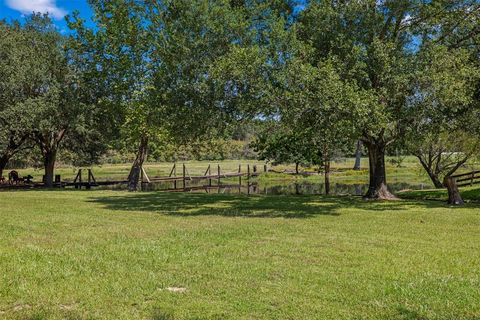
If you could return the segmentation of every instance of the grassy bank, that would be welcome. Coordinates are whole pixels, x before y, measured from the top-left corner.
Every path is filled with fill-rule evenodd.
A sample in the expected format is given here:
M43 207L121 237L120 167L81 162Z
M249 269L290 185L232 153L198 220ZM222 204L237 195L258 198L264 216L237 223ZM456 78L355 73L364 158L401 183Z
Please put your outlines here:
M2 193L2 212L0 219L0 318L12 319L480 319L480 207L471 204L461 208L450 208L439 202L419 201L400 201L385 203L364 202L357 198L306 196L251 196L112 192L108 191L33 191Z
M448 198L448 193L446 189L432 189L428 190L414 190L402 192L399 193L399 196L406 199L427 200L439 200L446 201ZM469 201L476 202L480 202L480 187L463 187L459 189L461 195L464 200Z

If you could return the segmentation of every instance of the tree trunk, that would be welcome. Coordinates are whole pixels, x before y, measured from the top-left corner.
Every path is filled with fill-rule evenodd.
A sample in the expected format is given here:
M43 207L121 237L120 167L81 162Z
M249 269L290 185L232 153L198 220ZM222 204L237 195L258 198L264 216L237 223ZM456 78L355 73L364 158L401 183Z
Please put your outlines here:
M382 142L365 142L368 150L369 160L369 187L367 193L364 197L364 199L369 200L388 200L397 199L394 195L390 193L387 187L386 177L385 160L385 149L386 145Z
M56 149L52 149L44 153L44 170L45 178L44 183L47 188L51 188L53 187L54 179L54 166L55 166L57 150Z
M40 149L43 156L44 166L44 185L48 188L52 188L54 183L54 168L56 160L57 153L60 145L68 129L64 128L54 132L43 132L38 131L34 133L34 139L38 145Z
M5 168L9 161L9 156L5 154L0 157L0 178L3 177L3 172Z
M330 193L330 162L329 160L325 160L324 167L324 173L325 191L325 195L329 195Z
M455 178L447 177L444 180L445 187L447 187L448 193L448 204L455 205L462 205L465 203L464 202L459 192L458 187L456 183Z
M355 155L355 163L353 169L354 170L359 170L361 169L361 165L362 147L362 141L360 140L358 140L357 143Z
M417 156L417 157L422 165L423 167L426 171L435 187L435 188L440 189L444 187L444 185L440 180L438 176L439 175L435 173L432 168L428 166L426 162L423 160L421 156Z
M297 161L295 164L295 170L296 174L299 174L299 164Z
M135 161L133 162L130 173L128 179L128 191L138 191L138 185L144 161L146 160L148 148L148 138L145 136L141 136L140 142Z

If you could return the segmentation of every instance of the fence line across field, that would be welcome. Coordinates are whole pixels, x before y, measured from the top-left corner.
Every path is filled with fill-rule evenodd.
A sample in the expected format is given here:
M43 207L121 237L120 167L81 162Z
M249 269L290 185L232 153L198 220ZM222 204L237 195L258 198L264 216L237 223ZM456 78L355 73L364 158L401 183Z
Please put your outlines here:
M168 175L162 176L149 176L145 167L141 168L139 184L143 190L150 184L172 182L172 188L155 189L159 191L184 191L193 190L206 187L212 188L225 187L222 184L222 179L229 179L238 178L238 186L242 186L242 178L250 179L259 175L262 165L252 164L239 164L237 171L232 171L224 172L220 164L216 164L216 168L211 163L207 166L206 170L198 175L192 175L189 170L186 164L180 164L174 163ZM65 179L60 174L55 175L53 187L58 188L73 187L77 189L105 186L126 185L129 183L128 178L97 180L91 168L79 168L73 180ZM21 189L44 188L44 181L17 185L5 184L0 184L0 189ZM320 174L320 172L306 172L296 173L285 170L281 172L270 169L265 163L263 166L263 172L268 173L309 175ZM197 182L204 180L208 183L203 186L194 185L196 186L189 185L189 182ZM177 173L181 170L181 174ZM198 173L198 166L196 170Z
M476 170L478 171L474 171L466 173L448 176L444 180L444 185L448 191L448 198L449 196L448 203L451 204L463 204L464 202L461 196L460 192L458 188L461 187L472 186L476 184L480 184L480 171Z
M174 188L166 188L164 191L193 189L187 185L189 181L199 181L204 180L208 181L208 188L213 186L213 180L217 180L217 187L221 185L221 179L238 178L240 186L242 177L248 178L258 176L259 173L256 165L251 166L250 164L246 164L246 171L242 171L242 165L238 164L238 170L234 172L223 172L219 163L217 166L217 173L212 175L212 166L210 163L203 175L192 175L190 174L186 165L182 164L182 175L177 175L177 162L172 167L168 176L154 177L150 177L142 166L141 173L141 182L142 188L146 185L157 182L172 182ZM82 173L84 169L79 169L73 182L61 182L56 186L63 187L73 186L78 189L84 187L88 189L92 187L124 184L128 184L128 180L108 180L102 181L96 180L91 169L88 169L88 180L86 181L82 180ZM264 172L268 172L268 167L264 164ZM178 182L181 182L181 188L178 187Z

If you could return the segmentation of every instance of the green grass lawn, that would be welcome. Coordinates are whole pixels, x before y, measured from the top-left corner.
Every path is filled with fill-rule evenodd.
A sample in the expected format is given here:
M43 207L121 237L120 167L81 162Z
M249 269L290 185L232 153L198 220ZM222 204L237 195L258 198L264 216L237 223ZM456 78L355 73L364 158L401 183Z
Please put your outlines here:
M0 219L0 319L465 319L480 319L480 206L472 203L460 208L449 207L438 201L363 202L360 198L307 196L261 196L148 193L132 193L108 191L30 191L0 193L2 204Z
M440 200L445 201L448 197L448 193L446 189L432 189L428 190L414 190L402 192L398 193L400 197L408 199L425 200ZM466 201L480 202L480 187L475 186L473 187L463 187L459 189L462 198Z

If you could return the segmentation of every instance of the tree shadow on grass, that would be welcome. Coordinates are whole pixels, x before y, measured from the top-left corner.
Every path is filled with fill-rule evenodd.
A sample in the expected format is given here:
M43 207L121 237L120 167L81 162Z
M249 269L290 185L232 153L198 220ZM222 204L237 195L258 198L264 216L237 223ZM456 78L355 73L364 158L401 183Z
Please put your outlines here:
M402 306L403 307L398 307L397 310L402 319L407 320L429 320L428 318L421 315L417 312L413 310L408 309Z
M272 217L295 218L305 218L314 215L338 215L337 210L340 206L339 202L326 201L321 203L313 202L313 197L305 196L254 196L240 195L185 193L159 193L139 193L119 196L101 197L94 198L92 201L103 204L108 209L114 210L141 211L158 212L166 215L179 216L192 216L213 215L235 217Z
M148 192L150 193L140 193L124 194L116 196L106 196L91 198L92 202L99 203L111 210L156 212L167 215L176 216L204 216L212 215L232 217L256 217L307 218L320 215L327 215L336 216L340 215L342 209L352 209L370 211L406 211L412 208L426 207L431 208L446 208L443 204L438 202L416 201L404 201L372 202L364 201L359 197L349 197L345 196L329 197L315 195L303 196L257 196L218 194Z
M403 306L398 306L397 311L402 320L429 320L433 318L429 317L428 317L414 310L407 308ZM459 316L455 319L476 320L480 320L480 316L478 316L457 315ZM450 319L450 317L447 318Z

